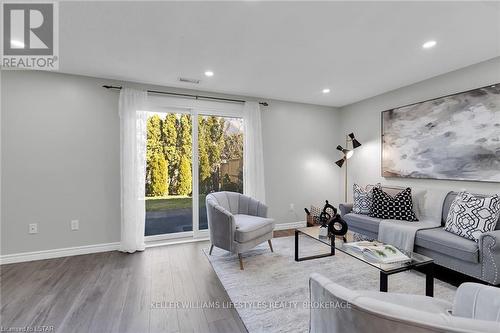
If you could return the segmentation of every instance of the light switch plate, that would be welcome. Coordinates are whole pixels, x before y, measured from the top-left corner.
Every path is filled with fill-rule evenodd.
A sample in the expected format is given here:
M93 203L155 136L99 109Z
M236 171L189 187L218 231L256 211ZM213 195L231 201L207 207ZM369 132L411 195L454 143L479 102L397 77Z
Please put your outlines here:
M79 230L79 220L72 220L71 223L71 230L74 231Z

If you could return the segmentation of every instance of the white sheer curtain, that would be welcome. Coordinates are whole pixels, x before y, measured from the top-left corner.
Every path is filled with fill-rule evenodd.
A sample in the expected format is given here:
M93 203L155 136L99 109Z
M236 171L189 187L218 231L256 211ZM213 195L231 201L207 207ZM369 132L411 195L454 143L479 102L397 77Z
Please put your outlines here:
M123 87L121 90L119 102L120 130L121 184L121 234L120 251L132 253L136 251L141 251L145 249L144 239L145 225L145 182L146 160L146 143L147 137L146 124L147 114L143 111L146 106L147 98L147 92Z
M260 106L258 102L246 102L243 109L244 113L244 164L244 194L252 197L260 201L265 202L264 171L263 146L262 137L261 114Z

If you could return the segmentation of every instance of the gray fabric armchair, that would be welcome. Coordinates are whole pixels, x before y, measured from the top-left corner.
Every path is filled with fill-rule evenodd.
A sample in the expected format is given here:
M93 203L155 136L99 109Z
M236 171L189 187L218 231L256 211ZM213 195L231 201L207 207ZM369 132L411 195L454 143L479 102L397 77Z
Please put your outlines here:
M274 220L267 217L268 206L250 197L234 192L217 192L207 195L206 200L206 205L211 245L209 254L211 255L214 246L238 254L241 269L243 269L242 253L251 249L263 242L267 241L272 252L273 250L271 240L273 238Z
M350 333L395 333L454 332L472 332L476 333L487 332L500 332L500 288L474 283L464 283L457 290L453 303L427 296L369 291L356 291L345 288L318 274L312 274L310 278L310 300L312 305L310 315L310 332Z

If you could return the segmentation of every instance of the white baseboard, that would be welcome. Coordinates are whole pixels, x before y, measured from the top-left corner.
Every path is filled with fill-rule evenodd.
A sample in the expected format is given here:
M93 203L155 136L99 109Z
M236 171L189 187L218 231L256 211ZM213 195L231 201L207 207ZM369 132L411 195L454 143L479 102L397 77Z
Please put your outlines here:
M274 230L281 230L294 229L299 228L306 227L306 221L297 221L299 222L295 222L283 223L275 224Z
M114 251L119 249L119 243L117 242L115 243L111 243L90 245L74 247L56 249L39 251L18 253L5 255L0 256L0 265L7 264L30 261L56 258L70 256L95 253L102 252Z
M0 265L7 264L31 261L48 259L71 256L95 253L111 251L115 251L119 249L119 242L111 243L90 245L74 247L28 252L4 255L0 256ZM306 226L306 221L297 221L299 222L282 223L276 224L274 230L283 230L299 228ZM148 247L163 245L166 243L172 244L179 243L206 240L206 238L194 240L193 239L187 240L172 240L169 242L158 242L159 244L152 243L148 244Z

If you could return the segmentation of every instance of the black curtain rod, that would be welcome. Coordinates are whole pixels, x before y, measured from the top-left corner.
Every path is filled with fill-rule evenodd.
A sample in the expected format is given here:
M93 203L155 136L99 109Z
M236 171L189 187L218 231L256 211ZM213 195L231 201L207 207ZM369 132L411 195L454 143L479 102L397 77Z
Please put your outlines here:
M153 90L147 90L148 93L176 96L188 98L202 99L211 100L216 100L228 102L243 103L247 102L243 100L233 99L206 96L189 94L177 93L161 91ZM123 88L120 86L104 85L101 87L103 87L107 89L115 89L120 90ZM259 102L260 105L264 106L268 106L268 102Z

